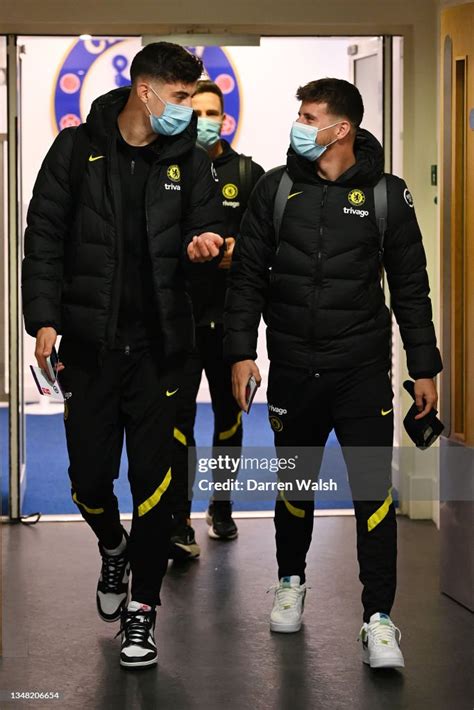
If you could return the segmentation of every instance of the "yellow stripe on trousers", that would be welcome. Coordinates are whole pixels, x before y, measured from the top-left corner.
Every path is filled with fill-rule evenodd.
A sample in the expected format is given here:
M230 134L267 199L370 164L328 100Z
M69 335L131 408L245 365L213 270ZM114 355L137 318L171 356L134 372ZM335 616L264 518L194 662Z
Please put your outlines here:
M180 430L175 427L174 430L174 438L179 441L179 442L185 446L187 446L187 441L186 437Z
M280 491L280 496L282 499L287 509L290 513L296 517L303 518L305 517L305 510L298 508L290 503L286 498L283 492L284 491Z
M237 417L237 420L235 424L229 430L219 433L219 440L226 440L230 438L234 435L241 424L242 416L242 411L240 411Z
M165 492L169 486L171 481L171 467L170 467L162 482L151 496L141 504L138 507L138 513L139 517L143 516L159 503L162 496Z
M83 503L79 501L75 492L74 491L72 498L74 502L78 505L83 507L86 512L90 514L100 514L104 513L104 508L90 508Z
M380 507L370 516L367 522L368 532L372 531L387 515L389 511L390 506L393 502L391 493L393 488L390 487L387 497Z

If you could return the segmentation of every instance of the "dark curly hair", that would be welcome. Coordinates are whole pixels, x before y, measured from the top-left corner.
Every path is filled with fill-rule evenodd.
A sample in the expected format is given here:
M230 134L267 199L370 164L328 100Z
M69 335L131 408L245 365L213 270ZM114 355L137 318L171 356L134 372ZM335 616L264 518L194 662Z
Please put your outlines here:
M138 77L148 77L162 80L169 83L177 82L190 83L197 82L203 71L203 65L202 60L189 52L183 46L163 41L149 44L144 47L134 58L131 65L130 72L132 83L136 81Z

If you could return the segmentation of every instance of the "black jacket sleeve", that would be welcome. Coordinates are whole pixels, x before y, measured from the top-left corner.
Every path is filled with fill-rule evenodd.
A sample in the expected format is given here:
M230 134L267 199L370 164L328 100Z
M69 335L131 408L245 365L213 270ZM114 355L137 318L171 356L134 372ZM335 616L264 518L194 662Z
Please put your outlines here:
M34 185L33 194L27 214L27 227L25 233L22 279L23 310L26 330L34 338L41 327L51 326L61 333L61 318L60 313L63 267L64 243L70 228L72 201L69 172L75 130L68 128L59 133L44 160Z
M412 198L404 181L393 176L387 180L388 194L388 226L385 240L384 263L391 295L391 303L399 326L406 355L409 374L414 379L425 377L433 377L442 370L441 356L436 345L436 337L432 319L429 283L426 268L426 258L421 235L414 210Z
M277 182L273 176L264 175L255 186L249 201L248 208L242 220L239 237L236 242L229 276L224 315L224 358L231 363L247 359L257 359L256 351L259 321L266 305L269 279L269 271L275 251L275 237L273 223L273 205Z
M183 244L182 262L187 277L192 278L197 274L202 277L203 270L215 270L224 252L224 244L221 249L219 256L208 262L194 264L188 259L187 248L194 236L198 236L204 232L213 232L221 235L223 226L222 209L219 192L217 176L206 151L198 147L193 150L192 163L192 181L187 208L183 218L183 233L184 237Z

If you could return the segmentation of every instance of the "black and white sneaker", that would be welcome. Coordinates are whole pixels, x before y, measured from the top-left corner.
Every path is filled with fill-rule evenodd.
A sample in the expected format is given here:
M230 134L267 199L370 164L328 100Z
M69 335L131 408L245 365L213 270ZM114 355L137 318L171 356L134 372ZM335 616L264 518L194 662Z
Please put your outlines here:
M154 633L156 617L156 612L152 607L135 601L129 603L128 608L122 611L121 618L121 628L117 635L121 634L121 644L120 665L129 668L139 668L151 666L157 664L157 649L154 637Z
M177 562L183 561L196 558L200 555L200 547L196 542L194 529L188 523L187 519L176 519L173 527L170 542L170 550L169 557Z
M110 555L105 552L99 541L99 549L102 559L102 565L96 593L96 602L99 615L106 622L116 622L120 617L122 609L126 606L128 599L128 594L130 571L130 565L128 555L128 541L129 537L124 529L127 546L123 552L117 555Z
M210 526L208 530L209 537L216 539L235 539L238 535L238 529L232 517L232 505L231 501L211 501L206 512L206 523Z

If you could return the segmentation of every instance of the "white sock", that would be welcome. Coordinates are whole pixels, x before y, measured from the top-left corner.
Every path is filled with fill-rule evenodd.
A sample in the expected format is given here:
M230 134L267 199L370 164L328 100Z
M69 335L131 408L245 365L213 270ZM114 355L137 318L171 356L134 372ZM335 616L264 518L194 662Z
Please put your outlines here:
M151 611L155 608L149 605L136 601L133 600L129 602L128 607L128 611L141 611L139 610L147 611Z
M122 535L122 540L118 547L111 549L103 548L106 554L110 556L117 556L119 555L126 549L127 543L125 536L126 535Z

